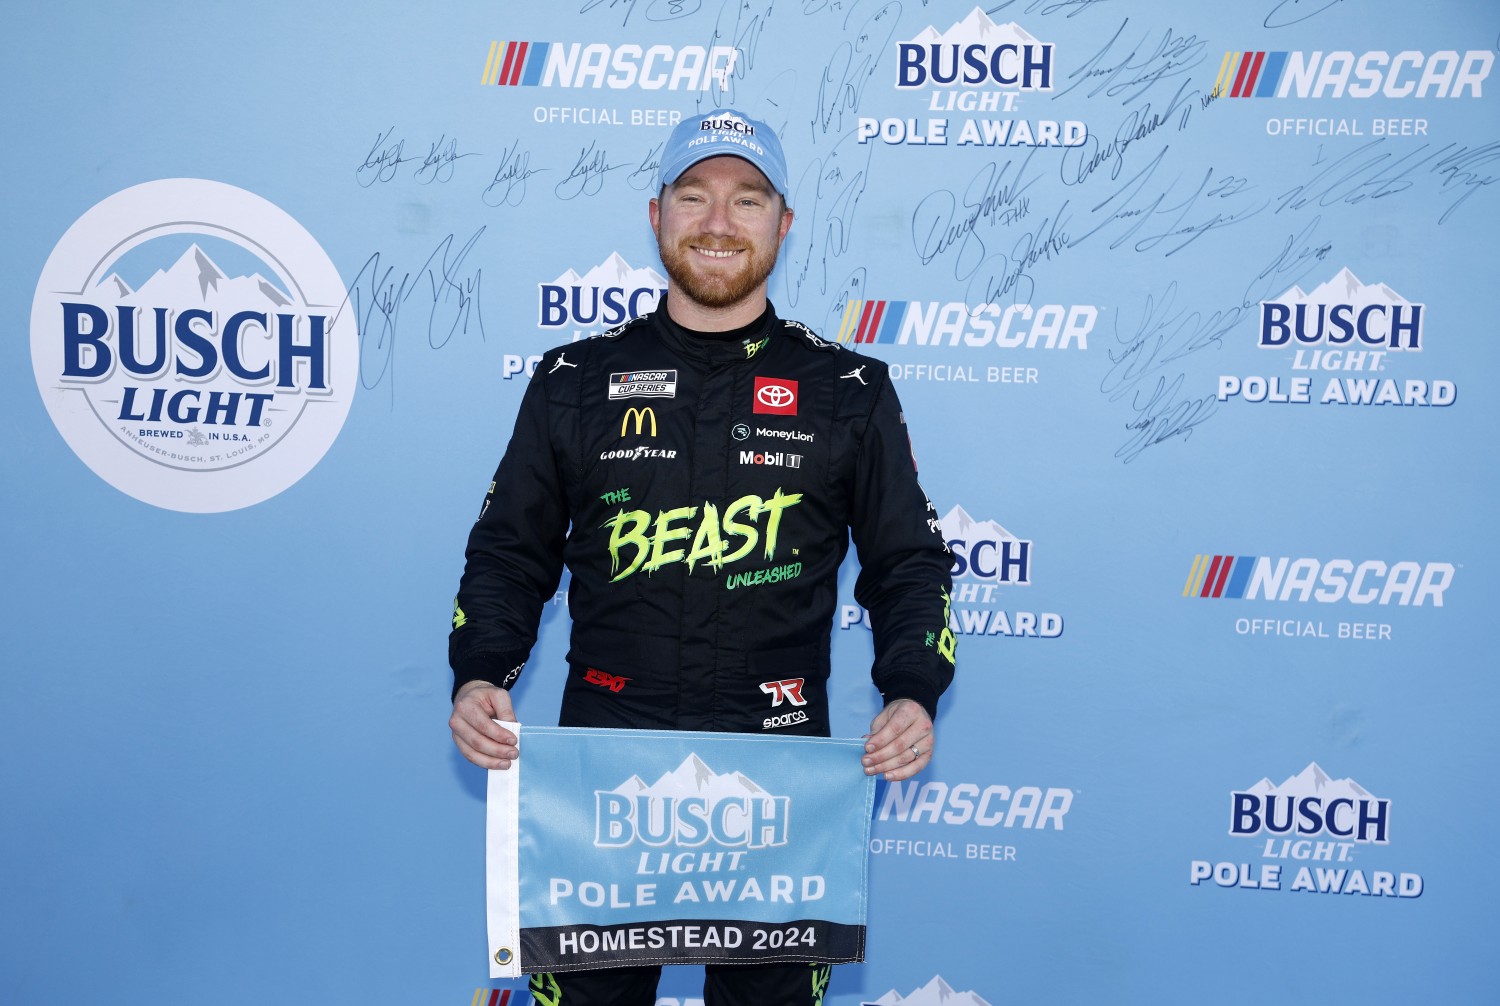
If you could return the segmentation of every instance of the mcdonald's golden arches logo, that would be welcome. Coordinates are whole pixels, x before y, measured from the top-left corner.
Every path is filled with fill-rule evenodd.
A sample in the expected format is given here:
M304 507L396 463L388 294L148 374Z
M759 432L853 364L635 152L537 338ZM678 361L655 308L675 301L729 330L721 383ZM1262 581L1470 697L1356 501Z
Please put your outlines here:
M650 431L648 436L653 437L657 436L657 422L653 407L633 407L627 409L622 419L620 430L620 437L624 439L632 419L634 419L635 435L642 435L648 419Z

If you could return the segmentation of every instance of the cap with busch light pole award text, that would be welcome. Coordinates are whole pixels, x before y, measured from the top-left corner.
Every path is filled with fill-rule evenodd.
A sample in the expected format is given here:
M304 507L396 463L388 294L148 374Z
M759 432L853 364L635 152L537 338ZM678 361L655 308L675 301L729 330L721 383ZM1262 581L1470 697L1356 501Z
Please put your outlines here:
M788 181L786 161L779 139L769 125L732 109L718 109L680 121L673 130L663 149L660 170L661 184L670 185L695 164L709 158L726 155L739 157L758 168L784 200L788 195Z

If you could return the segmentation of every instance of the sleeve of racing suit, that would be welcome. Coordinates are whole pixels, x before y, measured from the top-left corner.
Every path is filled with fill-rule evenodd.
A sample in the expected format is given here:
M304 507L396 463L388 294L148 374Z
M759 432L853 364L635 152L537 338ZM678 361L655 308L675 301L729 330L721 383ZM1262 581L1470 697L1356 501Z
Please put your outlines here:
M453 692L470 680L484 680L508 689L513 684L534 645L543 606L557 589L563 563L563 547L569 525L566 498L552 443L546 379L539 367L524 396L512 436L467 542L465 568L454 604L453 628L449 638L449 661L454 673Z
M949 626L950 557L936 519L937 515L920 484L898 397L882 367L869 419L857 453L851 530L861 567L855 586L855 599L870 612L875 654L872 677L887 703L903 697L917 701L935 719L938 698L953 680L956 640Z

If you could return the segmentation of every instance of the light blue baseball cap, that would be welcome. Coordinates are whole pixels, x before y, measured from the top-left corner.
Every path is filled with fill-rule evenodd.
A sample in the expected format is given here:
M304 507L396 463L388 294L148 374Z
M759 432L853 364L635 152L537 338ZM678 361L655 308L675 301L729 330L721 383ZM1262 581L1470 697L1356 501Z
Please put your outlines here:
M662 185L670 185L694 164L712 157L730 155L748 161L761 171L779 194L788 198L788 175L785 157L778 137L767 124L733 109L715 110L683 119L673 130L663 149L660 170Z

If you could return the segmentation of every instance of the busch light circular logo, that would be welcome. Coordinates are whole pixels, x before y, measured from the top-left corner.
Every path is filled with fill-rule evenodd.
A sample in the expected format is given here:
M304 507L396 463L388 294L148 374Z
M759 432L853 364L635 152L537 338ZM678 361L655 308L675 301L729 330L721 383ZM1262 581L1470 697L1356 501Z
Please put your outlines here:
M348 413L357 383L358 347L353 312L342 311L347 291L327 254L298 222L262 197L226 184L201 179L166 179L133 186L104 199L78 219L55 246L39 279L32 308L31 341L35 377L52 421L74 452L101 478L132 497L160 507L187 512L221 512L260 503L291 486L316 465L337 437Z

